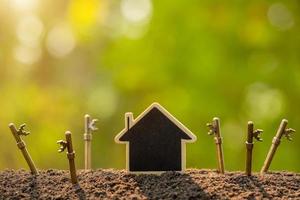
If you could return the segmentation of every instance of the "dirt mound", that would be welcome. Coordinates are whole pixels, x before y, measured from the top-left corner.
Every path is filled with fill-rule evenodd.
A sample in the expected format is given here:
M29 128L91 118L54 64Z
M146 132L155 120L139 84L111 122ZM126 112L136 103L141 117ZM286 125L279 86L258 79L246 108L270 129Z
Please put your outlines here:
M300 199L300 174L285 172L270 173L262 177L258 175L251 177L247 177L243 174L238 172L231 172L224 175L219 175L215 171L205 170L197 170L191 169L182 174L173 172L164 173L160 176L152 175L136 175L128 174L124 171L112 170L97 170L88 172L78 171L79 185L72 185L69 180L69 175L67 171L49 169L47 170L39 171L39 175L35 177L25 170L7 170L0 172L0 199L260 199L264 198L269 199Z

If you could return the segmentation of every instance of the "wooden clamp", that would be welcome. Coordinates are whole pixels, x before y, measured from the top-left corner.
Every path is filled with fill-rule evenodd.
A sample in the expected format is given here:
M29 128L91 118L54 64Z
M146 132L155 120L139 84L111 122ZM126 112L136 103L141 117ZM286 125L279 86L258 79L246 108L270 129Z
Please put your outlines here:
M260 129L254 130L254 125L252 121L249 121L248 124L248 131L246 145L247 154L246 155L246 174L247 176L251 176L252 172L252 155L254 143L253 142L253 138L254 138L258 141L262 141L261 137L260 139L260 134L264 131Z
M27 124L22 124L17 130L16 126L12 123L11 124L10 122L9 127L17 143L18 148L20 149L30 169L32 174L37 175L38 173L34 163L30 155L29 154L28 150L27 150L25 142L21 139L20 135L26 136L30 134L31 133L24 130L26 125Z
M91 119L90 115L86 114L84 118L85 118L85 131L84 135L85 147L85 170L90 170L91 168L91 148L92 132L98 130L98 129L95 124L99 120L95 119Z
M218 168L220 173L224 174L224 159L222 145L222 139L220 131L220 119L218 118L214 118L212 122L213 123L208 123L207 126L209 129L209 135L214 135L214 139L216 144L217 149L218 163Z
M59 153L64 152L65 149L67 149L67 157L69 161L69 168L71 177L71 181L73 184L77 184L78 183L77 179L75 163L75 151L73 149L71 133L72 132L68 131L65 133L66 141L62 140L57 141L58 144L60 144L60 149L58 151Z
M265 161L263 166L261 170L261 173L262 175L267 172L269 168L275 154L277 149L280 144L282 136L285 135L288 140L290 141L292 140L291 135L292 134L296 131L295 130L291 128L287 128L288 122L288 120L284 119L283 119L278 129L275 137L273 138L271 147L268 153Z

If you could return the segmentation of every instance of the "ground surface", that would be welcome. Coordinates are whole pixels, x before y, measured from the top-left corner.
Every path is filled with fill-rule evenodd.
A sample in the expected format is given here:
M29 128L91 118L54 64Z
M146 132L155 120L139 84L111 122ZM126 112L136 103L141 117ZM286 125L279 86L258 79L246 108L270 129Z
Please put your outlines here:
M183 174L171 172L162 174L161 176L151 175L134 175L128 174L124 171L110 170L98 170L89 172L78 171L79 185L72 185L69 181L69 175L67 171L55 170L51 170L40 171L37 177L32 176L29 172L22 170L17 171L11 170L0 171L0 199L264 199L300 199L300 174L285 172L267 174L263 177L256 175L252 177L247 177L241 173L226 173L226 175L219 175L215 171L203 170L188 170Z

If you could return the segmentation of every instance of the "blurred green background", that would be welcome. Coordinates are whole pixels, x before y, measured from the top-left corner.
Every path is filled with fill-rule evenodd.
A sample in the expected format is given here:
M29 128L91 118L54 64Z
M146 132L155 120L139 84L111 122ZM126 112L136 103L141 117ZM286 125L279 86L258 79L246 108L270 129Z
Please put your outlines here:
M99 131L93 136L93 168L125 168L125 145L114 144L114 137L124 126L124 112L132 111L136 117L155 100L160 103L198 136L198 142L187 145L187 167L208 168L216 168L216 153L213 138L207 135L206 123L216 116L221 117L221 129L224 139L225 166L227 170L244 170L247 121L253 120L256 128L261 128L265 130L263 135L264 143L255 143L253 167L257 172L262 165L274 135L282 118L289 118L289 126L299 130L300 74L300 39L299 18L300 2L295 0L285 1L194 1L120 0L61 1L55 0L0 0L0 133L0 168L28 168L7 126L11 122L19 124L26 122L31 134L24 139L28 145L28 149L38 168L68 168L66 156L57 153L58 146L55 141L64 138L64 132L69 129L73 134L77 167L84 168L83 151L84 114L88 113L99 120ZM289 142L284 138L271 166L271 170L287 170L300 172L300 136L296 132L293 142Z

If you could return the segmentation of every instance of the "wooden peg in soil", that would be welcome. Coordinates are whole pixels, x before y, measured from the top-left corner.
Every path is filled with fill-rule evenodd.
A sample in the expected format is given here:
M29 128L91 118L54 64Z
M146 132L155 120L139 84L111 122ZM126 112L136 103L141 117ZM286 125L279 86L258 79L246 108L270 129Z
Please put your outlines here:
M91 168L91 146L92 136L92 132L98 130L95 125L98 120L96 119L91 119L91 118L88 114L84 116L85 120L85 131L84 135L85 147L85 170L90 170Z
M218 169L220 173L224 174L224 159L222 145L222 139L220 131L220 119L218 118L214 118L212 122L213 123L208 123L207 126L209 129L209 135L214 135L214 139L216 144L217 149L218 163Z
M258 141L262 141L261 137L260 139L260 134L264 131L260 129L254 130L254 125L252 121L249 121L248 124L248 131L246 145L247 152L246 159L246 174L247 176L251 176L252 172L252 154L254 142L253 144L253 138L254 138Z
M20 135L26 136L30 134L31 133L24 130L26 125L27 124L22 124L17 130L16 126L12 123L11 124L10 122L9 127L17 143L18 148L20 149L30 169L32 174L37 175L38 173L34 163L30 155L29 154L28 150L27 150L25 142L21 139Z
M73 149L71 133L72 132L68 131L65 133L66 141L62 140L57 141L57 143L61 145L59 150L57 151L60 153L67 149L67 157L69 161L69 166L71 178L71 182L74 184L76 184L78 183L77 178L75 164L75 151Z
M280 144L282 136L285 135L288 140L290 141L292 140L291 135L292 134L296 131L295 130L291 128L287 128L288 122L288 120L284 119L283 119L277 131L276 135L273 139L272 144L265 161L263 166L261 170L261 174L263 174L268 171L269 168L273 158L275 154L277 149Z

